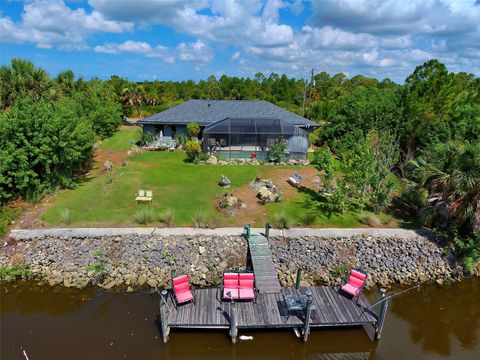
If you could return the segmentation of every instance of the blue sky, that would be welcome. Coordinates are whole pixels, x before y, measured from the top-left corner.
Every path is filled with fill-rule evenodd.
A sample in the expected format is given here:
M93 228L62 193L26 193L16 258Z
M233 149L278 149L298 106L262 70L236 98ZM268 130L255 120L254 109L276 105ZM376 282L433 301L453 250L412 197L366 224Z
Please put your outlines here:
M446 64L450 71L464 71L480 76L480 0L324 0L314 1L292 0L200 0L196 1L174 0L47 0L15 1L1 0L0 19L0 62L7 65L12 57L28 58L54 75L64 69L72 69L78 76L108 78L114 74L136 81L149 80L181 80L206 78L210 75L253 76L257 72L276 72L305 78L311 69L332 73L343 72L349 76L361 74L381 79L387 77L400 82L418 65L431 58L437 58Z

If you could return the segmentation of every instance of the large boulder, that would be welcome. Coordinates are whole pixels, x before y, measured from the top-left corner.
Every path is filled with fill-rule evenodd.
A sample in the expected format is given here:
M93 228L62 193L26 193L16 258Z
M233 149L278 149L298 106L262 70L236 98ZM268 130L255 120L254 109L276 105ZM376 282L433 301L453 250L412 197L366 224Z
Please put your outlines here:
M263 204L264 203L275 202L277 197L278 196L271 191L265 186L264 186L260 188L257 193L257 196Z
M216 157L212 155L211 155L206 162L206 164L213 165L217 165L218 161Z

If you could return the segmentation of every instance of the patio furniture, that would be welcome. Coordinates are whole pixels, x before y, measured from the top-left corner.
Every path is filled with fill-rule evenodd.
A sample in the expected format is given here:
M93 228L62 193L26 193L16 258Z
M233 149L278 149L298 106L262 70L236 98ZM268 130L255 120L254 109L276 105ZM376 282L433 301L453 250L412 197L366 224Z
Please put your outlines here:
M256 296L258 291L255 287L255 277L253 273L246 272L242 273L232 272L224 273L223 279L223 283L221 291L223 300L256 300Z
M188 275L180 275L182 276L175 277L172 281L172 292L171 292L174 302L175 306L186 303L192 301L193 304L195 304L194 295L195 290L193 286L191 286L190 281Z
M135 200L138 203L146 203L151 204L153 199L153 192L150 190L139 190Z
M296 171L294 174L287 179L287 182L291 184L291 185L295 187L299 187L304 179L304 177L299 174Z
M284 295L284 301L287 312L287 320L292 313L294 313L306 310L308 298L312 296L311 292L308 291L304 294L292 294ZM316 306L313 304L311 309L316 311Z
M340 288L341 290L353 296L358 303L358 296L366 283L367 275L361 271L357 269L352 269L350 272L348 282Z

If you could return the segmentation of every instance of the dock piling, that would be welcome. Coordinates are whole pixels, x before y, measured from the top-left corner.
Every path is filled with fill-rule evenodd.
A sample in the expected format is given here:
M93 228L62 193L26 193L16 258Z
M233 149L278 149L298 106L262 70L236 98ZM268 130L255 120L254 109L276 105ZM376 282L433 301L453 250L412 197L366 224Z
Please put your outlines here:
M167 300L168 294L167 290L163 290L161 293L160 306L160 315L161 329L163 341L165 344L168 342L168 338L170 330L168 323L168 307Z
M265 236L267 239L268 241L269 239L269 231L271 227L272 226L268 223L266 223L265 230Z
M307 342L310 331L310 327L311 315L313 304L312 297L311 293L307 293L308 299L307 297L306 309L306 313L304 326L303 333L303 342Z
M237 339L238 329L237 330L237 325L236 308L235 303L232 299L230 306L230 335L232 343L235 344Z
M375 339L377 342L380 338L382 334L384 324L387 311L388 307L388 301L389 301L386 297L386 290L382 287L380 290L382 294L380 299L385 299L385 300L381 302L380 314L379 315L378 322L375 328Z
M299 289L302 275L302 270L300 267L299 269L297 269L296 279L295 288L298 290Z
M251 228L250 224L247 224L245 227L245 234L247 241L250 237L251 233Z

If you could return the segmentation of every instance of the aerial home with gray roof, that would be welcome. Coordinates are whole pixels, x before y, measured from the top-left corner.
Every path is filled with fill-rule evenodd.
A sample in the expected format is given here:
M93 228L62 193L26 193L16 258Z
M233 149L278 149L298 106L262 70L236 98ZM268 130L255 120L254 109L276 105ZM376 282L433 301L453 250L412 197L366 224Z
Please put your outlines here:
M308 133L320 125L266 101L224 100L190 100L183 103L139 121L144 131L152 134L155 138L174 139L181 134L185 134L187 124L193 122L199 123L201 130L200 136L203 140L203 149L208 152L215 153L220 157L239 158L253 156L260 158L264 157L270 147L279 142L284 142L287 146L287 151L290 158L304 158L308 147Z

